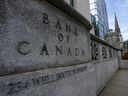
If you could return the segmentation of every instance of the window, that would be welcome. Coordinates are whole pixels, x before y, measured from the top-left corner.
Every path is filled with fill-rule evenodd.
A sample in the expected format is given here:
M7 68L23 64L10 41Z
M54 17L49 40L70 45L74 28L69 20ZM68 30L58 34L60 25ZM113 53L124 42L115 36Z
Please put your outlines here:
M74 6L74 0L70 0L70 4L73 8Z

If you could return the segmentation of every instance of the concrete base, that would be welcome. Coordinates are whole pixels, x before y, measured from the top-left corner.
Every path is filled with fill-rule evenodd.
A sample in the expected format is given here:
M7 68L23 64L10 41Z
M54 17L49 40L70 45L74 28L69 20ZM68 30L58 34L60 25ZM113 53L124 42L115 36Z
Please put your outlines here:
M128 68L128 60L121 60L120 68Z
M95 64L96 70L96 82L97 86L96 84L97 88L97 94L99 94L101 92L108 82L108 80L109 82L116 71L117 71L118 67L118 60L116 59L112 59L114 60L110 60Z
M96 91L95 68L90 64L82 64L84 65L80 65L68 67L64 67L52 69L44 70L35 72L20 74L10 76L0 77L0 96L96 96Z

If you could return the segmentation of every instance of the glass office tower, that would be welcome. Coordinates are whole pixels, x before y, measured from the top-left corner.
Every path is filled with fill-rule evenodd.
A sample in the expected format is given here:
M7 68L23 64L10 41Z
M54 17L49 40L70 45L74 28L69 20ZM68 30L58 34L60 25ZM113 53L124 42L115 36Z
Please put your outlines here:
M104 39L105 34L107 33L109 29L108 22L107 12L105 0L90 0L90 9L92 16L92 24L94 25L95 35L99 36L100 38Z

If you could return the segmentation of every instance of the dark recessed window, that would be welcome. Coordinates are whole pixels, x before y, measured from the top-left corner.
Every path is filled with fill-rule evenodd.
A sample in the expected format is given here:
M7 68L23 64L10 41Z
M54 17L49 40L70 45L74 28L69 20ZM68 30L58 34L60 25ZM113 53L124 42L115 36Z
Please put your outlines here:
M74 6L74 0L70 0L70 4L73 8Z

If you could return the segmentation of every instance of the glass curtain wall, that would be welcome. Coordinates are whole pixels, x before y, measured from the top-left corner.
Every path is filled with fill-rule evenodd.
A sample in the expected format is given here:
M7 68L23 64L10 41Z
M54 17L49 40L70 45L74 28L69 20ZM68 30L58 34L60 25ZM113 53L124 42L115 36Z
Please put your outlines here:
M90 8L92 16L92 18L96 18L94 19L92 19L92 24L94 25L95 33L96 35L103 39L104 39L105 34L108 32L109 28L108 24L108 20L106 6L105 0L90 0Z

